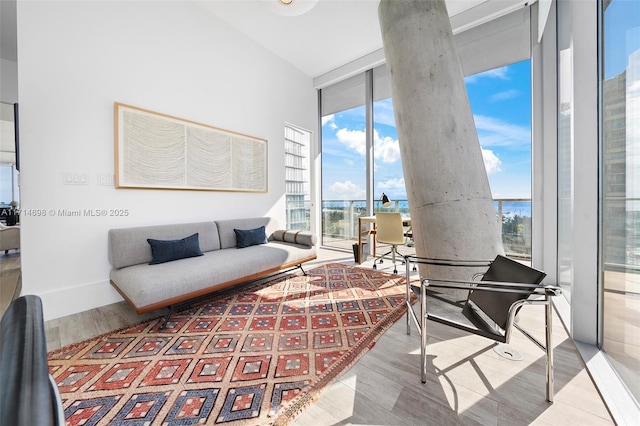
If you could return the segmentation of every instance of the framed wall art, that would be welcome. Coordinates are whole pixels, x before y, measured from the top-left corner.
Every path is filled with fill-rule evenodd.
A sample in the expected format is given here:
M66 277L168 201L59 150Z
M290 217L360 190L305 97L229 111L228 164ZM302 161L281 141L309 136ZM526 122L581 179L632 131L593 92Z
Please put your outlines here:
M267 140L119 103L114 104L115 127L115 166L116 188L138 188L267 192L267 173L268 145Z

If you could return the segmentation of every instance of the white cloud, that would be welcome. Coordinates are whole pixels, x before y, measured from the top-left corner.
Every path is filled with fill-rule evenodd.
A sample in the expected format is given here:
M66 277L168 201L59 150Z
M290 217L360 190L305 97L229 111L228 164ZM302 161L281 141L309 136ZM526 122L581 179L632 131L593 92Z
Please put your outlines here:
M366 141L365 132L360 130L350 130L343 128L336 132L336 136L339 142L345 145L349 149L356 152L361 155L365 156L365 143Z
M374 122L377 124L381 124L393 126L395 127L395 119L393 107L391 98L375 102L373 110L374 116Z
M381 138L377 130L374 130L374 153L375 159L387 163L393 163L400 160L400 153L398 140L387 136ZM363 156L366 156L366 140L365 131L361 130L355 130L341 129L336 132L337 140L349 149Z
M322 124L323 128L327 123L332 129L336 129L338 127L335 122L335 115L333 114L329 114L331 115L323 116L322 119Z
M494 101L499 101L511 99L519 96L521 92L515 89L510 89L512 90L509 90L497 93L491 96L491 100Z
M508 73L508 66L504 66L499 68L493 69L480 73L470 76L465 77L465 83L473 83L477 82L480 78L496 78L504 80L509 80Z
M398 140L393 138L389 137L380 138L378 132L374 130L374 157L379 160L385 163L394 163L400 160L400 155L399 144Z
M505 146L526 147L530 146L531 140L531 133L529 128L505 122L501 120L486 116L478 115L474 115L474 119L480 142L483 147L488 146Z
M388 195L400 193L406 193L405 185L405 181L403 177L398 178L392 178L387 180L383 182L378 182L377 186L378 192L384 192Z
M479 74L482 77L486 77L504 79L508 79L507 75L508 69L507 65L502 67L490 70L484 72Z
M482 152L485 168L488 175L501 171L501 167L502 162L495 154L492 150L482 149Z
M366 197L366 191L362 188L350 181L346 181L344 182L336 182L332 184L329 188L331 192L330 197L332 199L351 200L364 200Z

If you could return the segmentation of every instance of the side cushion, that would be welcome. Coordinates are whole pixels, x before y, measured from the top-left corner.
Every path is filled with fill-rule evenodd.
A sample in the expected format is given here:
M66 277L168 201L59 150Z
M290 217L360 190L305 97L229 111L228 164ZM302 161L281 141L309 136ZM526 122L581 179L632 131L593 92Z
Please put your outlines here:
M152 265L192 257L201 256L204 254L200 251L198 233L197 233L179 240L166 240L146 239L151 247L153 259L150 263Z
M169 240L177 240L198 233L201 251L206 252L220 249L220 243L217 228L214 222L199 222L191 223L125 228L111 229L108 234L109 250L109 260L112 266L117 269L133 265L150 263L153 258L151 248L146 239Z
M270 238L274 241L279 241L305 245L311 247L315 245L317 241L317 237L312 233L308 231L284 230L275 230Z

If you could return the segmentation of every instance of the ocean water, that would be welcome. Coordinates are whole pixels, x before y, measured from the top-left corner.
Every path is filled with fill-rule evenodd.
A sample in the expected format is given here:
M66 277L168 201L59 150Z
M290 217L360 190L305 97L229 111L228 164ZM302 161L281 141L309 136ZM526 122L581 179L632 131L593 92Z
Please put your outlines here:
M503 216L508 217L520 216L521 217L531 217L531 201L502 201L502 212ZM499 201L494 201L494 207L497 213L499 206Z
M497 215L499 208L499 204L502 203L502 214L506 217L513 217L517 216L524 217L531 217L531 201L494 201L494 207ZM366 202L362 200L346 201L328 200L330 201L323 201L323 209L328 210L340 210L353 208L357 212L363 211L366 207ZM376 201L374 206L375 210L390 211L398 211L405 216L409 216L409 205L407 200L392 200L392 206L388 208L383 208L380 201Z

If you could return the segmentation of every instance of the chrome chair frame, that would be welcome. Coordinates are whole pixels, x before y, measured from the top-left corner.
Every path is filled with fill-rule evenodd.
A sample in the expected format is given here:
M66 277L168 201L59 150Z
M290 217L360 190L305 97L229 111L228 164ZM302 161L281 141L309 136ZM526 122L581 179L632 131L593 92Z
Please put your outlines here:
M553 285L487 281L479 281L475 280L479 274L474 275L474 279L467 281L420 277L420 285L411 282L409 263L448 266L479 267L484 265L489 266L492 261L455 261L423 258L412 255L404 256L406 264L406 275L407 335L411 334L411 317L421 335L421 380L424 385L427 380L427 358L426 354L427 342L427 321L429 320L453 327L503 343L509 343L513 327L518 330L537 346L546 353L546 400L553 404L554 394L553 361L552 326L552 308L551 297L562 294L560 287ZM508 310L508 321L503 333L495 333L476 328L429 313L427 305L427 295L428 289L459 289L471 291L481 291L518 294L535 295L544 298L532 299L523 299L512 303ZM519 309L526 305L545 305L545 343L543 344L515 322L515 318ZM417 293L420 301L420 309L417 315L413 308L412 299L412 293Z

